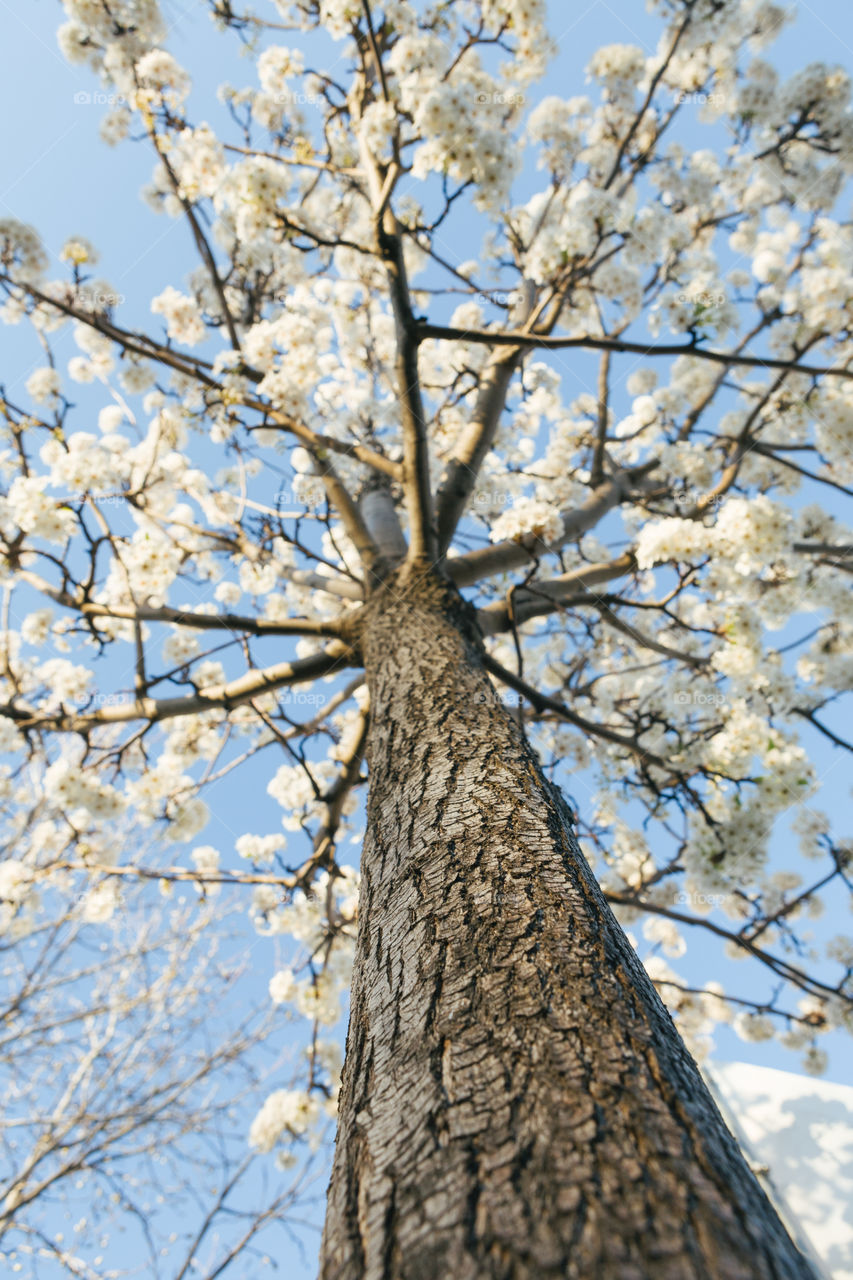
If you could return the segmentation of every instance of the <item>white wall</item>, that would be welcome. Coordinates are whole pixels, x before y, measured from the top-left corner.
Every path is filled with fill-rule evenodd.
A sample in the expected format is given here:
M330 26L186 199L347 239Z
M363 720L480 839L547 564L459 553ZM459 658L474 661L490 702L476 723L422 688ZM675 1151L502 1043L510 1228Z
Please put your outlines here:
M705 1063L704 1070L733 1131L756 1169L768 1190L797 1241L821 1266L824 1275L832 1280L853 1280L853 1087L743 1063Z

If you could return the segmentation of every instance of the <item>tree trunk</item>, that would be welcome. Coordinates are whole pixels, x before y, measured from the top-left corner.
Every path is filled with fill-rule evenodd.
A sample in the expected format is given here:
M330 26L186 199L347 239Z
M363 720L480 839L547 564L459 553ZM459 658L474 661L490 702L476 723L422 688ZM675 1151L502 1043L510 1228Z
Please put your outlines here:
M371 695L369 816L363 859L359 933L337 1141L321 1258L321 1280L743 1280L800 1280L813 1276L742 1157L662 1003L606 903L572 833L569 814L481 667L479 646L462 600L434 575L395 575L365 607L361 642Z

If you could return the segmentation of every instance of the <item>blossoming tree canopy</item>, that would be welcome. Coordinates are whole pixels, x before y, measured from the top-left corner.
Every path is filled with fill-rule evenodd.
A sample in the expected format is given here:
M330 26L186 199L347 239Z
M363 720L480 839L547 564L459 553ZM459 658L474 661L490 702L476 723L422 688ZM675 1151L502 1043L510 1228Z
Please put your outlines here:
M821 1036L851 1025L853 944L833 927L817 933L823 903L850 891L850 846L829 830L815 758L850 751L836 708L851 679L853 538L842 516L853 478L853 234L841 211L853 162L850 80L837 66L816 64L785 80L768 59L787 12L766 0L656 0L657 47L611 44L592 55L585 94L546 96L539 85L553 50L543 0L497 0L433 6L401 0L279 0L258 14L211 2L226 58L239 40L255 58L234 63L246 87L222 86L219 105L197 99L155 0L64 0L61 52L98 76L116 101L100 124L105 143L149 146L154 166L144 200L163 217L186 221L193 248L185 277L140 303L148 325L131 322L88 239L74 233L53 265L36 229L8 216L0 222L4 322L30 326L38 363L3 399L3 687L0 723L14 852L0 870L3 932L14 940L39 927L42 886L71 883L92 919L120 911L126 878L244 884L255 927L295 938L302 951L270 981L270 997L319 1025L336 1023L352 966L358 878L339 853L343 833L361 831L359 802L380 653L365 637L375 601L445 584L491 682L458 697L503 700L505 723L521 725L550 776L573 792L583 850L695 1055L706 1053L719 1022L750 1040L778 1039L816 1073L826 1066ZM248 1140L260 1152L288 1151L335 1102L338 1065L334 1043L314 1038L304 1089L277 1089L260 1107ZM237 769L282 806L281 829L256 831L250 810L234 848L216 849L204 835L217 782ZM696 937L745 962L734 987L671 967ZM115 842L116 824L151 828L163 853L141 865ZM60 363L55 338L69 328L80 354ZM20 818L35 787L43 796L37 821ZM422 709L414 685L405 706L414 725Z

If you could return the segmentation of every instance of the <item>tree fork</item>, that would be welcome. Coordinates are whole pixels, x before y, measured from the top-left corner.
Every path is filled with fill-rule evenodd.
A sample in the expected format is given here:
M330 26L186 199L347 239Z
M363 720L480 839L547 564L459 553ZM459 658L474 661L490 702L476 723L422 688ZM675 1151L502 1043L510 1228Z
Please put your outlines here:
M769 1280L802 1280L813 1275L748 1167L660 999L612 913L580 852L565 804L546 779L522 731L501 703L484 670L470 609L450 584L412 565L391 575L364 606L360 639L371 695L368 828L363 855L359 930L337 1140L321 1256L321 1280Z

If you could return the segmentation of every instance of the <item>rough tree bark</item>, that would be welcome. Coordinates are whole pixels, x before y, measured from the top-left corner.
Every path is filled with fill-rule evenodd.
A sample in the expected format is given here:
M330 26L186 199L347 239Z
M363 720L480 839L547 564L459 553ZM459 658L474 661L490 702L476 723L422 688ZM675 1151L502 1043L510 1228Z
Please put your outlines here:
M459 595L432 573L394 574L365 606L360 640L371 693L369 818L362 864L361 914L338 1133L321 1257L321 1280L747 1280L799 1280L813 1276L742 1157L665 1009L605 901L577 846L568 812L482 669L478 640Z

